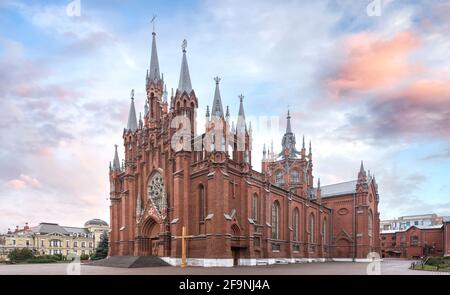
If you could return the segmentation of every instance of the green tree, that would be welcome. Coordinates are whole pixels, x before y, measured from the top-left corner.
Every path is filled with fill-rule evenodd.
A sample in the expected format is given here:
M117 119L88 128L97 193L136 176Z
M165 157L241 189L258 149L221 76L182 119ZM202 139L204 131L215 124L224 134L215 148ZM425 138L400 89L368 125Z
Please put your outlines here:
M29 249L25 248L21 248L23 249L15 249L11 251L8 255L9 260L15 262L21 262L25 261L34 257L33 251Z
M97 260L106 258L108 254L108 247L109 243L108 239L108 235L106 231L105 230L101 236L100 241L100 242L93 256L92 257L93 260Z

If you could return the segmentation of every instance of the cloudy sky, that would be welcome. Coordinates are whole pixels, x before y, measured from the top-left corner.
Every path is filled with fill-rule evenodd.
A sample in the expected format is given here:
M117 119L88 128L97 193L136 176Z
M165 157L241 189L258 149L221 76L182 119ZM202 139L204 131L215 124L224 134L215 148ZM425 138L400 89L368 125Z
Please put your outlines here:
M109 221L108 168L116 143L120 145L130 101L130 89L135 88L138 112L144 110L145 72L149 65L152 27L150 21L153 14L157 14L156 30L160 67L169 88L177 88L181 58L181 42L185 37L188 41L187 53L193 87L199 99L199 114L212 102L215 76L220 75L223 101L235 115L238 109L238 95L244 93L246 115L254 120L253 166L259 171L263 144L274 140L274 149L279 152L288 105L293 117L293 129L299 140L303 134L313 143L315 177L325 184L355 179L361 159L379 182L381 218L390 218L406 214L431 213L450 215L450 5L448 1L355 0L315 1L161 1L81 0L80 17L75 9L67 11L68 0L42 1L0 0L0 232L27 222L34 224L45 221L80 227L88 219L101 218ZM256 123L262 116L279 118L280 127L269 134Z

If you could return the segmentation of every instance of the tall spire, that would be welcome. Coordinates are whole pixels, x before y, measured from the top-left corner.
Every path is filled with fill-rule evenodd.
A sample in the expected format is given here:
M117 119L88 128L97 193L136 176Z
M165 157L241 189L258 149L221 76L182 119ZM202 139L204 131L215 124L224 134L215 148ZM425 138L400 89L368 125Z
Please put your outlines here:
M219 77L215 77L214 79L216 83L216 85L213 103L211 111L212 115L212 117L223 117L223 109L222 105L220 92L219 85L221 79Z
M117 152L118 145L115 145L115 152L113 162L113 167L112 167L114 171L119 171L121 170L120 165L120 161L118 155L118 150Z
M288 109L287 118L287 122L286 133L292 133L291 123L290 118L291 120L290 112Z
M191 82L189 71L186 55L187 42L184 38L182 45L182 50L183 54L181 67L179 83L178 88L179 91L182 92L186 91L188 94L192 91L192 87Z
M131 92L131 103L129 113L127 126L127 130L135 131L137 128L137 121L135 108L134 101L134 88Z
M158 57L156 43L156 33L154 32L154 28L153 26L152 39L152 45L151 54L150 67L148 75L148 80L150 81L151 80L155 81L160 80L160 73ZM154 22L155 16L152 20L153 24Z
M365 171L363 161L361 161L360 169L360 173L365 173Z
M298 154L299 156L301 153L297 151L295 145L296 145L296 141L294 133L292 131L290 119L291 119L290 112L288 108L287 117L287 122L286 131L282 139L282 150L279 155L285 159L288 158L296 158ZM303 140L303 146L304 144L304 138Z
M238 132L245 132L246 128L245 114L244 112L243 101L244 97L242 94L238 96L240 100L240 104L238 114L237 123L236 127Z

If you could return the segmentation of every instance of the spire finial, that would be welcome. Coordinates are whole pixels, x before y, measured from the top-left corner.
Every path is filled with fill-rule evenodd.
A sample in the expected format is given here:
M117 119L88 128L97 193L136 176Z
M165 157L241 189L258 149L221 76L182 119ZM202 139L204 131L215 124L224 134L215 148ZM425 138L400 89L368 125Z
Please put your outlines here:
M137 121L135 108L134 103L134 89L132 89L131 92L131 101L129 113L128 118L127 129L133 131L135 131L137 128Z
M305 137L303 134L302 148L305 149Z
M187 45L187 41L185 38L182 43L182 50L184 54L186 51Z
M156 14L152 19L153 26L152 39L151 55L149 72L147 84L150 81L154 81L160 80L160 73L158 57L156 45L156 37L155 39L156 34L154 30L154 23L156 16Z
M241 94L238 96L240 100L240 102L243 102L244 97L243 94Z
M157 15L153 15L151 22L153 26L153 30L152 34L155 35L156 34L155 31L155 22Z
M318 189L320 190L321 189L321 185L320 178L318 178Z
M309 152L311 155L312 151L312 142L310 139L309 144Z
M212 117L219 117L217 118L223 117L223 110L220 92L219 85L220 80L222 80L218 77L215 77L214 80L216 83L215 91L214 96L213 102L211 110Z
M182 43L182 48L183 54L181 67L179 83L178 90L182 91L181 92L182 94L185 90L189 95L192 90L192 86L189 71L186 54L187 42L185 38Z

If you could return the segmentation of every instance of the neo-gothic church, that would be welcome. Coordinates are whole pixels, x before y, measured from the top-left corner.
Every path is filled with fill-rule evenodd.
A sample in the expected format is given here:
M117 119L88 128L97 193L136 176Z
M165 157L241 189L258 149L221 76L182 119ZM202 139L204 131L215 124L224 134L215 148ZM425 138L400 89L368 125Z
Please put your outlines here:
M117 150L110 168L110 205L111 227L109 256L158 256L173 265L180 265L182 250L182 228L186 227L188 264L208 266L254 265L259 263L296 262L337 258L360 259L380 250L379 232L378 191L375 177L366 172L362 162L356 180L327 186L314 185L312 148L306 151L304 137L301 149L297 149L295 136L291 127L291 118L288 111L286 131L283 137L281 153L275 154L273 150L264 148L260 173L252 169L252 129L245 119L243 96L241 94L237 123L231 122L228 106L224 111L221 99L219 78L215 78L215 91L211 107L206 110L205 134L197 134L196 122L198 99L191 83L186 53L186 41L183 42L179 85L168 101L168 93L159 66L155 32L153 32L150 65L146 78L146 99L143 116L137 119L133 91L127 126L123 131L124 158L121 164Z

